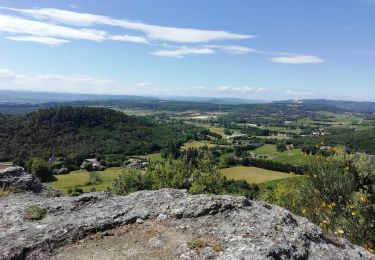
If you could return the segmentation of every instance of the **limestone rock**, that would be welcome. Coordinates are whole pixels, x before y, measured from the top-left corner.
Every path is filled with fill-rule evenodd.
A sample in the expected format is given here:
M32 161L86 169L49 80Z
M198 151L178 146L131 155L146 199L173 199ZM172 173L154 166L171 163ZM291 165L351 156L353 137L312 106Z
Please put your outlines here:
M52 188L42 183L37 179L27 172L21 167L10 167L0 172L0 188L13 192L19 192L30 191L36 193L48 194L54 190Z
M0 197L0 259L177 259L331 259L375 259L374 255L362 248L351 244L347 240L327 238L320 228L301 217L295 216L283 208L257 201L250 201L242 197L218 195L189 195L186 190L167 189L135 192L126 196L115 196L109 193L101 192L84 194L78 197L48 197L40 195L34 191L42 189L41 184L25 175L21 169L16 168L0 173L0 183L7 183L26 191ZM44 208L47 212L42 220L28 220L23 217L26 209L34 205ZM10 171L15 174L12 178Z

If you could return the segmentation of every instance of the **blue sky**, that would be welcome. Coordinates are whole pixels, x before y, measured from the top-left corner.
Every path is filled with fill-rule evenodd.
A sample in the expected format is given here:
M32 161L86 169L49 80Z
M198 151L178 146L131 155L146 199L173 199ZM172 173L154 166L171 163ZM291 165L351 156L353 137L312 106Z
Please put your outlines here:
M56 1L2 0L0 6L0 89L14 89L107 94L133 94L153 96L203 96L274 100L286 99L321 98L375 101L375 0L317 0L313 1L295 0L241 0L233 1L201 0L179 1L172 0L92 1Z

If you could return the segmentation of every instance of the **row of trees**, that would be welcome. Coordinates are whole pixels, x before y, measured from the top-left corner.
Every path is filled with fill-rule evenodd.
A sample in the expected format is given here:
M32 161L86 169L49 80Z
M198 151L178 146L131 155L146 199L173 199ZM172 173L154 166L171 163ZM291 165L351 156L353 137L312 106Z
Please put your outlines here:
M170 158L162 162L155 163L150 166L145 173L141 171L133 169L125 169L123 173L114 181L114 192L118 194L127 194L139 190L169 188L185 189L194 194L206 193L213 194L229 194L242 195L251 198L255 198L259 191L259 187L254 184L249 184L245 181L239 181L229 180L222 174L213 158L207 152L203 152L193 159L183 156L177 159Z

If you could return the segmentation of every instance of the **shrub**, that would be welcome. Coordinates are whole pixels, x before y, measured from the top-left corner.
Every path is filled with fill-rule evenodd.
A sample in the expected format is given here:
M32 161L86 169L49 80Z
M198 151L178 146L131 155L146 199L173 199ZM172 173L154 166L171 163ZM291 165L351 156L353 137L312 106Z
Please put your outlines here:
M146 179L144 175L140 170L132 169L125 169L121 175L117 177L114 183L113 187L116 194L123 195L140 190L143 190L149 188L149 186Z
M90 162L85 161L82 166L86 171L90 172L94 170L93 168L93 164Z
M232 135L232 133L229 129L225 128L224 130L224 134L227 135Z
M37 178L41 181L43 182L52 180L53 178L52 172L50 170L48 166L48 164L44 159L38 158L32 158L29 163L30 167L30 171L33 176Z
M283 152L287 150L286 145L283 143L279 143L281 144L277 144L276 149L278 152Z
M197 167L194 171L192 175L192 183L189 191L194 194L201 193L218 194L222 194L224 191L224 187L225 177L210 157L206 154L201 160Z
M256 184L250 184L244 180L226 180L224 184L225 188L225 192L229 194L236 195L244 196L249 199L253 199L257 197L259 193L260 190L258 185Z
M24 218L30 220L40 220L44 218L47 212L48 211L44 208L37 205L33 205L26 209L25 213L24 214Z
M319 225L327 232L345 237L354 243L364 246L371 250L374 250L375 244L375 195L374 191L375 179L375 168L364 161L364 159L357 159L340 151L338 154L329 158L319 157L315 157L310 160L306 182L300 188L299 195L300 213Z
M69 194L67 195L74 196L78 196L84 193L82 189L83 188L76 187L74 188L72 188L68 189L67 193Z

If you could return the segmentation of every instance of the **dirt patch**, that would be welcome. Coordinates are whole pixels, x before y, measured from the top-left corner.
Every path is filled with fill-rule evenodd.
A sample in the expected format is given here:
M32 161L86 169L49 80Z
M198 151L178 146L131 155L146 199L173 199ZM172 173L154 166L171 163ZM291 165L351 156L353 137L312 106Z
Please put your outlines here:
M181 247L186 247L186 242L194 238L190 235L184 234L177 229L167 224L160 221L146 221L141 224L135 224L123 226L116 229L98 233L74 245L68 246L62 249L59 253L55 255L53 259L57 259L61 260L68 259L145 259L174 259L178 257L178 252L181 252Z

